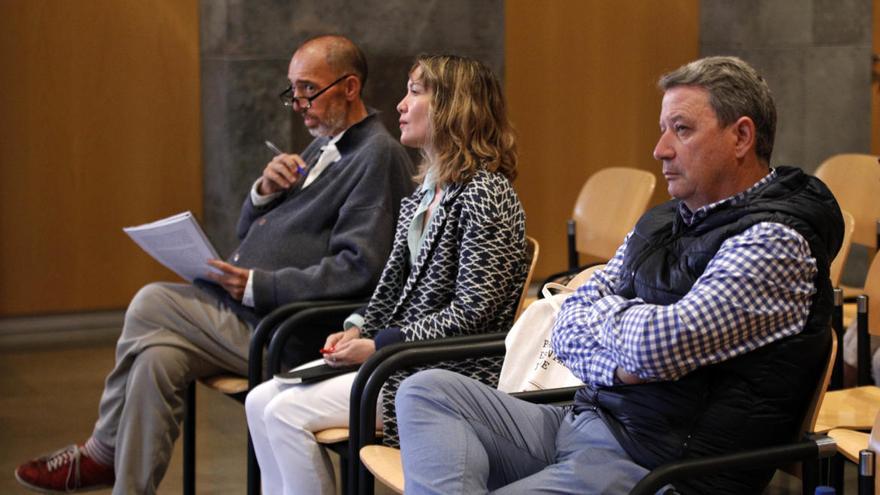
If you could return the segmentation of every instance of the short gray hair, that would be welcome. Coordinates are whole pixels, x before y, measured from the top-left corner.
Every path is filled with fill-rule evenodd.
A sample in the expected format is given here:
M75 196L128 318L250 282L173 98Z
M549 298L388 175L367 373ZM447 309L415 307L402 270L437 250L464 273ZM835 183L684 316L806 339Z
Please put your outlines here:
M709 94L709 102L722 126L728 126L744 115L752 119L756 127L756 155L769 165L773 148L777 116L774 102L768 85L755 69L739 58L730 56L714 56L696 60L662 76L658 82L659 89L666 91L677 86L695 86L705 88Z

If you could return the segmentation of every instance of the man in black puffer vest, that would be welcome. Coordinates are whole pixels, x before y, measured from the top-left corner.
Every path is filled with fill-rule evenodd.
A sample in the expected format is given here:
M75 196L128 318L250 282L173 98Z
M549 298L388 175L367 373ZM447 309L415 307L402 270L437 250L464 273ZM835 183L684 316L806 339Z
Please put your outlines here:
M671 461L784 443L795 438L829 351L831 298L829 267L841 244L844 226L838 204L824 184L794 167L769 168L776 123L775 107L768 86L751 66L734 57L711 57L692 62L662 77L659 84L664 93L655 158L661 161L672 200L645 213L608 265L566 301L558 316L551 343L557 355L587 386L577 393L573 409L529 404L450 373L433 370L412 376L398 391L397 406L407 493L483 493L501 488L502 493L626 493L648 470ZM774 470L755 470L691 480L675 485L683 493L760 493Z

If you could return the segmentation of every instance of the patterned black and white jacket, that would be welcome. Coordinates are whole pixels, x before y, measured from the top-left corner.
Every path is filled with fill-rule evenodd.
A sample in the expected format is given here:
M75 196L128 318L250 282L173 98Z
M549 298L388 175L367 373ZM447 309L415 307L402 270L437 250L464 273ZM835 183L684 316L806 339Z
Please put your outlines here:
M480 170L467 182L450 186L434 212L415 264L411 266L407 242L408 229L424 192L419 190L402 201L392 251L365 313L362 332L372 338L382 328L399 327L406 341L505 331L511 327L528 268L526 257L525 218L522 206L510 182L501 174ZM495 385L500 368L500 359L479 359L461 363L444 362L437 365ZM386 443L396 443L393 404L394 394L401 380L417 370L392 375L384 390L383 411L385 419Z

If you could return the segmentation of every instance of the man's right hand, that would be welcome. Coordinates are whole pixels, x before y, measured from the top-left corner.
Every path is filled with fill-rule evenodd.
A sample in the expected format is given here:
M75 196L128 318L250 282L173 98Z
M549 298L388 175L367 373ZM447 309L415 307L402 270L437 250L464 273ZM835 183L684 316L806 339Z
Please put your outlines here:
M262 195L270 195L288 189L299 179L300 175L297 171L299 167L300 171L306 167L306 163L299 155L293 154L282 154L276 156L268 163L263 172L257 192Z
M615 371L616 376L619 381L626 385L630 385L644 383L645 381L634 374L627 372L622 366L618 366Z

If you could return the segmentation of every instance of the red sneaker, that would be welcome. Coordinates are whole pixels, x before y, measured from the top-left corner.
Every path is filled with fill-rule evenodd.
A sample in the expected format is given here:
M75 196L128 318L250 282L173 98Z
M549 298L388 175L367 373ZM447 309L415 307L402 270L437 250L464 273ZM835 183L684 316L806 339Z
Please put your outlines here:
M29 489L45 493L67 493L91 491L111 487L115 480L114 467L100 464L86 455L80 446L72 445L45 456L31 460L19 466L15 471L15 476L18 482Z

